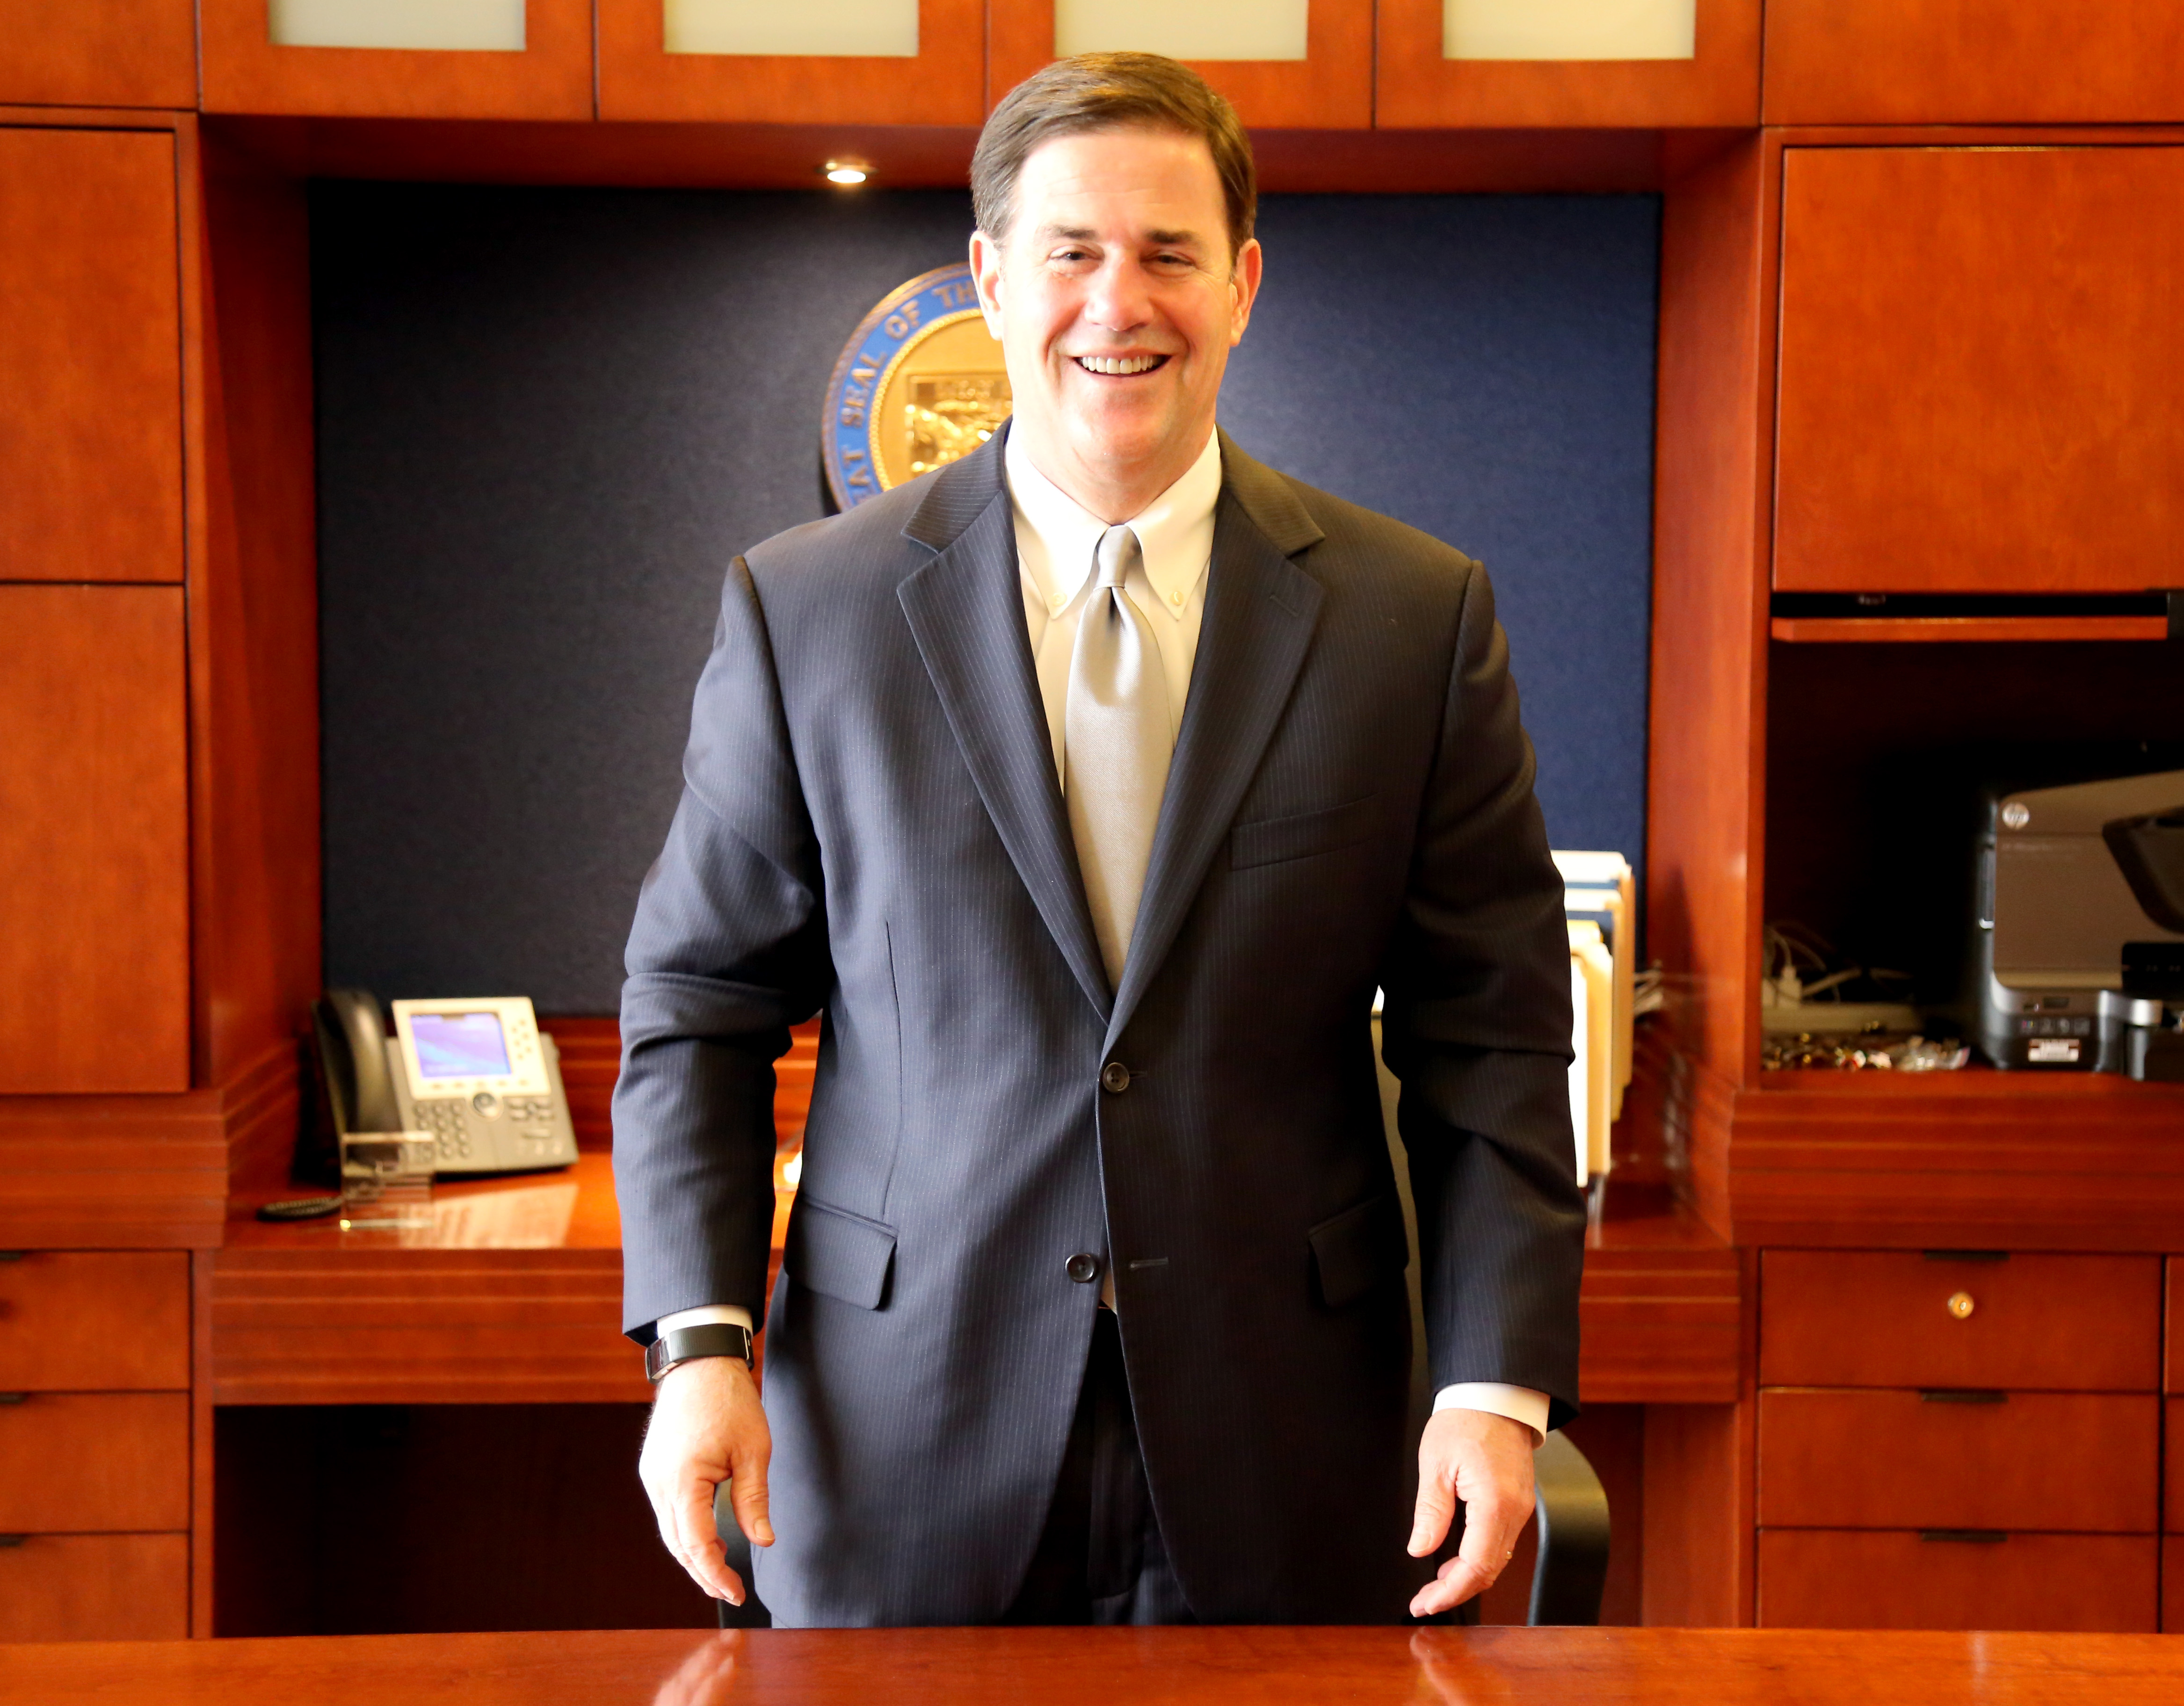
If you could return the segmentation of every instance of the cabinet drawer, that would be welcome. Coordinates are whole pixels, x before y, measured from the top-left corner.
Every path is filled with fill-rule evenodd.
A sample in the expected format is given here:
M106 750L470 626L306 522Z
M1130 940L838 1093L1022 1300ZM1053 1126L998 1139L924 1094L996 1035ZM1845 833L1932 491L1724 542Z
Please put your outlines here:
M124 1534L117 1535L31 1535L0 1547L0 1642L181 1639L187 1635L188 1543L183 1534Z
M1929 1258L1919 1253L1770 1251L1762 1256L1760 1381L1765 1386L1978 1387L2014 1390L2153 1391L2159 1389L2162 1310L2161 1259L2151 1256L2014 1255L2000 1260Z
M2153 1396L2019 1393L1996 1402L1939 1401L1916 1392L1763 1390L1759 1399L1758 1522L1768 1527L2040 1530L2100 1533L2153 1533L2158 1529L2159 1399Z
M2166 1400L2164 1464L2166 1481L2164 1500L2164 1530L2170 1534L2184 1534L2184 1398L2171 1398Z
M183 1252L104 1253L31 1252L0 1263L0 1392L178 1390L190 1386L189 1257Z
M2015 1533L1982 1542L1923 1537L1917 1531L1762 1531L1758 1545L1758 1622L1763 1627L2153 1631L2159 1613L2157 1541L2152 1537Z
M31 1394L0 1406L0 1533L137 1531L187 1528L189 1520L189 1399L184 1393Z

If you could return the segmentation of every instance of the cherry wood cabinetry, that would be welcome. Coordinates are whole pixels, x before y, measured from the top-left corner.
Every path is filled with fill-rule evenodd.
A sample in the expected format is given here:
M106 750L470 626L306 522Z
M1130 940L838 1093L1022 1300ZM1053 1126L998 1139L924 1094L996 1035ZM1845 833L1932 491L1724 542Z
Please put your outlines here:
M0 1411L0 1532L178 1531L188 1526L190 1398L186 1392L17 1394Z
M188 1257L181 1252L12 1251L0 1264L0 1391L159 1391L186 1388L190 1383Z
M8 45L0 57L0 102L100 107L189 108L197 99L195 8L192 0L0 0L0 39Z
M0 586L0 891L8 896L8 923L0 931L0 1093L186 1091L190 1074L189 867L182 592L177 587L17 585Z
M1968 1609L1977 1628L2025 1631L2150 1631L2157 1627L2159 1543L2148 1536L1771 1530L1758 1541L1758 1622L1767 1628L1929 1629L1965 1626Z
M2169 375L2184 364L2184 325L2175 281L2184 274L2184 147L2037 146L1996 148L1791 147L1783 155L1779 450L1773 583L1778 591L2018 592L2141 590L2175 581L2173 542L2184 525L2184 424Z
M593 116L592 0L526 0L525 42L522 51L419 50L276 45L269 37L268 0L199 0L204 112L394 118L582 119Z
M1310 0L1306 56L1302 61L1195 61L1194 68L1232 102L1244 124L1255 128L1349 129L1370 126L1374 119L1374 0ZM1055 58L1054 0L989 0L988 107L995 103L1011 86Z
M184 1534L28 1534L0 1548L0 1642L176 1640L188 1633L189 1542Z
M0 127L0 581L179 581L183 566L182 393L175 137L163 131Z
M919 51L915 57L746 56L666 52L661 0L598 0L599 115L603 119L852 125L911 125L977 126L984 116L986 18L983 0L919 0ZM861 151L845 145L838 153L854 156Z
M1600 127L1720 127L1752 125L1758 119L1761 6L1757 0L1697 0L1695 58L1684 60L1519 62L1446 59L1444 56L1444 0L1378 0L1376 123L1388 128L1577 126Z
M2184 119L2184 13L2168 0L2109 0L2093 7L2066 0L1767 0L1763 121L1771 125L1855 123L2127 123Z

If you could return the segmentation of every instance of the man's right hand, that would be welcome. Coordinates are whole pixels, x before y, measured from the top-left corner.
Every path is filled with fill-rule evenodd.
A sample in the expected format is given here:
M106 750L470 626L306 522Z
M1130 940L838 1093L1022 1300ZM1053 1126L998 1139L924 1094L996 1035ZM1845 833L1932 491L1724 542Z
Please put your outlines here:
M770 1431L752 1371L736 1357L706 1357L675 1365L660 1380L639 1464L639 1475L653 1505L663 1542L698 1585L712 1597L741 1605L746 1587L727 1564L714 1525L716 1486L727 1481L736 1521L755 1547L771 1546L774 1537L768 1514L766 1476L771 1451Z

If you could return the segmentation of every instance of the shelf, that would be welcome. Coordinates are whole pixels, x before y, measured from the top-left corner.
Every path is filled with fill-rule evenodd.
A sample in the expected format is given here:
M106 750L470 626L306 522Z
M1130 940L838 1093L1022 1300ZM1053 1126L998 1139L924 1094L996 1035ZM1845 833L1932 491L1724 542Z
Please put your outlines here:
M2165 616L1947 617L1864 618L1779 617L1769 620L1770 638L1784 642L1857 642L1866 643L1973 642L2167 641L2170 629Z

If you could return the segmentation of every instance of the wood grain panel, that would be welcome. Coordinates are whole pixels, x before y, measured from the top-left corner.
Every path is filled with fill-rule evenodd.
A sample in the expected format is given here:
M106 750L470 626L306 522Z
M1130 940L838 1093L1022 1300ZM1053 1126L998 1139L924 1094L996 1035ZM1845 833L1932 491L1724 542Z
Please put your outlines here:
M2016 1254L2001 1261L1936 1259L1919 1253L1777 1251L1762 1255L1759 1379L1768 1386L1979 1387L2011 1390L2154 1391L2159 1381L2162 1262L2156 1257ZM1970 1299L1970 1313L1958 1319L1948 1305L1958 1296Z
M1609 1246L1588 1248L1580 1298L1581 1343L1580 1393L1585 1403L1729 1403L1739 1397L1742 1314L1737 1253L1724 1246L1710 1252L1652 1252Z
M2168 638L2165 616L2084 616L2075 617L1773 618L1769 623L1770 639L1791 642L1876 643L1940 642L2164 642Z
M1938 1402L1913 1392L1764 1387L1759 1395L1758 1520L1763 1527L2030 1529L2096 1533L2150 1533L2157 1529L2159 1446L2159 1400L2150 1396L2011 1393L2001 1403Z
M0 580L180 581L183 572L183 482L175 138L170 132L0 128Z
M1771 125L1845 123L2123 123L2184 119L2184 14L2168 0L2111 0L2092 9L2069 0L2011 0L2004 6L1978 0L1768 0L1765 22L1763 122Z
M2173 1255L2165 1263L2164 1391L2172 1393L2184 1393L2184 1259Z
M589 0L527 0L526 45L522 52L415 51L274 46L268 37L267 0L200 0L203 103L206 112L509 119L589 119L593 114L592 8Z
M1368 127L1373 123L1374 0L1312 0L1308 8L1306 53L1303 61L1192 61L1190 66L1231 102L1245 126L1327 130ZM1010 89L1056 58L1054 0L988 0L989 58L986 105L994 106Z
M816 125L976 125L983 117L986 23L983 0L919 0L919 52L914 58L757 56L667 53L663 47L661 0L598 0L599 113L601 119ZM818 171L827 153L813 156L806 182L819 187Z
M31 1393L0 1405L0 1532L93 1532L180 1531L189 1522L189 1398L186 1392L130 1393Z
M0 1392L185 1390L191 1385L189 1258L180 1252L31 1252L0 1263Z
M2162 1540L2162 1609L2160 1627L2164 1633L2184 1633L2184 1537L2172 1535Z
M0 931L0 1094L182 1091L190 1086L189 859L182 598L180 588L0 585L0 892L8 897L8 925Z
M197 103L195 8L191 0L0 0L0 36L8 45L0 61L0 101L97 107L191 108Z
M2184 148L2054 147L1994 149L1791 147L1785 157L1774 586L1782 590L1943 592L2139 591L2154 581L2184 520L2184 425L2166 375L2184 362L2184 322L2175 281L2184 274Z
M1760 0L1697 0L1696 57L1686 61L1457 62L1443 58L1443 0L1379 0L1375 123L1383 127L1494 126L1581 126L1736 127L1757 125L1759 108Z
M29 1535L18 1545L0 1548L0 1642L179 1642L187 1632L188 1539L182 1534Z
M1760 1535L1758 1621L1765 1628L1997 1630L2153 1632L2158 1628L2157 1541L2150 1537L2015 1533L1985 1542L1923 1538L1918 1532L1769 1530Z
M1752 1504L1752 1434L1756 1406L1748 1401L1734 1405L1651 1406L1647 1410L1644 1443L1643 1621L1651 1626L1732 1627L1750 1624L1754 1527Z
M2171 1534L2184 1534L2184 1398L2170 1398L2164 1401L2164 1459L2165 1479L2163 1503L2163 1530Z

